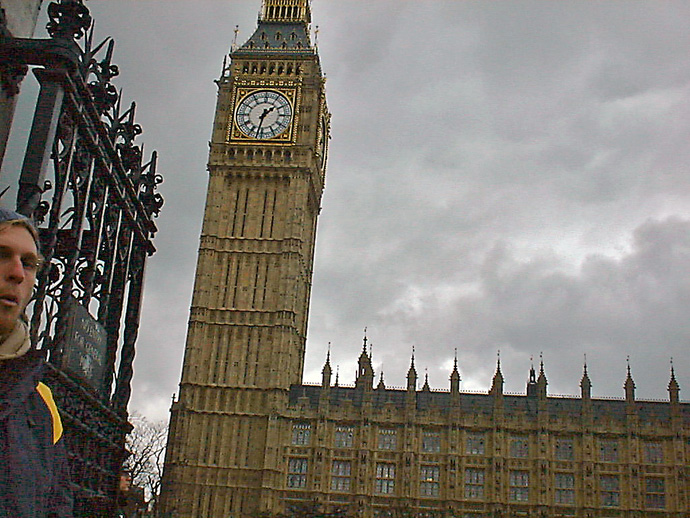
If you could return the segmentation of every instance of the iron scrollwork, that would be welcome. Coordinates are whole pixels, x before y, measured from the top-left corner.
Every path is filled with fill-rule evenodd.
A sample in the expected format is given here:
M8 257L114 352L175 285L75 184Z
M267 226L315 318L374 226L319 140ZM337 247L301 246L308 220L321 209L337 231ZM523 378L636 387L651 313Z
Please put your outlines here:
M0 56L6 67L40 66L34 72L42 86L20 181L16 208L37 222L47 266L40 272L30 311L33 341L47 351L51 368L48 377L61 406L75 482L80 488L78 513L90 516L109 516L113 506L120 466L126 455L123 442L130 428L127 418L146 261L155 251L153 241L157 228L154 222L165 202L157 189L164 179L157 171L157 153L145 159L142 145L136 142L143 130L136 120L136 105L133 101L124 110L122 94L111 81L121 72L112 61L116 42L108 38L96 45L90 12L81 0L56 0L47 5L49 39L39 40L6 37L0 38ZM84 326L98 326L104 330L103 375L97 382L86 379L62 362L68 352L74 357L75 338ZM78 319L73 308L81 306Z

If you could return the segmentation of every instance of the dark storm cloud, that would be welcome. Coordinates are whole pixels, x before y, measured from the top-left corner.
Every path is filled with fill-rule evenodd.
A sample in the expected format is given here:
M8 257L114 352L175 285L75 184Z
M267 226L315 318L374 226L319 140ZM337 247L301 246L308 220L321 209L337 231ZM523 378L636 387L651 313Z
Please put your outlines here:
M421 380L427 368L432 387L446 389L456 347L465 389L488 390L499 348L508 391L523 391L531 358L543 353L551 393L577 393L585 353L596 395L621 396L628 354L640 397L664 397L671 355L682 389L690 389L689 331L690 289L686 275L690 252L690 188L688 177L690 122L689 5L683 1L359 1L313 0L314 19L333 120L330 162L318 237L305 379L318 382L329 340L342 383L352 383L364 327L368 326L377 373L383 368L388 385L403 386L413 345ZM112 34L117 40L116 60L123 70L117 82L136 101L146 147L160 151L166 201L148 274L132 405L154 415L164 415L179 378L207 178L205 167L215 101L215 80L239 23L241 44L254 32L259 0L131 1L89 0L100 35Z

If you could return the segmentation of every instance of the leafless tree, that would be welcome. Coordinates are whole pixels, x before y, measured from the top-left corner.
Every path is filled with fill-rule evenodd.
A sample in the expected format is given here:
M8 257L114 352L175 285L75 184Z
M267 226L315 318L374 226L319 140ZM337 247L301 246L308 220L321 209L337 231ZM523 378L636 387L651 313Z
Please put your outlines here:
M167 422L163 420L153 421L135 412L130 417L130 422L134 426L127 439L127 447L130 454L123 468L131 475L133 485L144 488L145 495L151 506L155 509L160 489L168 428Z

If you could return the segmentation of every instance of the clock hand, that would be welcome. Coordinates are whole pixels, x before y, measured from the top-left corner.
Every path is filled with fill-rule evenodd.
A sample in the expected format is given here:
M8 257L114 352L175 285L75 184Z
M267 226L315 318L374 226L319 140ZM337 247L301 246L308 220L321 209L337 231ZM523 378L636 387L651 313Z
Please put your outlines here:
M256 138L260 137L259 136L259 133L261 129L263 122L264 122L265 114L261 116L260 117L260 122L256 130Z
M275 109L275 106L273 106L269 109L265 107L263 113L259 116L260 122L257 128L256 132L256 136L258 139L259 135L259 132L265 119L265 117Z

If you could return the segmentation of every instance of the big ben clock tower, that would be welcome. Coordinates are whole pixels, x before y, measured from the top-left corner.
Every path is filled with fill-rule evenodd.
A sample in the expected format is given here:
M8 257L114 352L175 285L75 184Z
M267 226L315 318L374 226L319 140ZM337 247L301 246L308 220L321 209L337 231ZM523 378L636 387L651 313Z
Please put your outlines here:
M330 120L325 97L325 81L316 49L310 40L311 10L309 0L263 0L258 26L251 38L230 54L231 59L218 82L218 96L208 164L209 182L178 401L173 404L161 500L163 510L179 517L246 517L262 509L275 509L280 466L273 444L277 431L272 429L275 415L288 404L289 387L302 382L316 228L324 183Z

